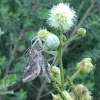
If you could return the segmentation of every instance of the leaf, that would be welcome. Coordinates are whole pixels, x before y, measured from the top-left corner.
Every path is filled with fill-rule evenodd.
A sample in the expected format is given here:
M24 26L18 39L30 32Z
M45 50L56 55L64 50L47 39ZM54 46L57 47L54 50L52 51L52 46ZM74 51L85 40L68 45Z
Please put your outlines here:
M15 83L16 79L16 75L14 74L10 75L9 75L5 77L5 78L0 81L0 89L4 89L10 86Z
M0 70L0 77L2 73L1 70L0 68Z
M0 29L0 37L3 33L4 34L3 30L2 32L0 27Z
M11 74L13 75L9 75L4 78L4 84L6 87L11 85L15 83L16 79L17 78L15 74Z
M12 94L14 94L14 91L0 91L0 95Z

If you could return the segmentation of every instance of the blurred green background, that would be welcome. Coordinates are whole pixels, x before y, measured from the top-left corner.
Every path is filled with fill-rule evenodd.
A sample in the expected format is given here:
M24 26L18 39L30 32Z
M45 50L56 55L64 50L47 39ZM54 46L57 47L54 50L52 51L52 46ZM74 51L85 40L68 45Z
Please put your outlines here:
M0 100L52 100L52 98L50 92L56 93L52 86L52 84L46 84L43 77L39 77L37 78L33 81L23 84L22 81L22 77L26 63L26 58L28 57L22 56L25 51L31 44L31 39L36 35L38 30L45 27L50 31L56 34L60 34L59 33L58 31L51 28L47 25L46 20L48 16L49 10L55 5L61 2L67 3L71 3L69 5L75 9L77 17L77 22L76 22L74 27L64 34L69 38L71 36L71 32L74 36L76 29L80 27L84 27L87 31L87 33L86 37L82 38L78 38L69 44L64 50L63 60L64 66L64 73L69 75L70 77L76 70L76 64L84 58L86 57L90 57L93 59L92 61L95 66L95 67L94 71L86 75L79 76L79 77L75 79L74 84L79 84L81 83L88 87L89 90L92 91L92 94L94 98L93 100L100 100L100 0L0 0L0 26L2 31L4 31L4 34L0 36L0 59L1 79L8 74L15 74L17 75L17 79L16 84L15 84L8 89L10 90L14 90L14 94L12 95L9 94L0 96Z

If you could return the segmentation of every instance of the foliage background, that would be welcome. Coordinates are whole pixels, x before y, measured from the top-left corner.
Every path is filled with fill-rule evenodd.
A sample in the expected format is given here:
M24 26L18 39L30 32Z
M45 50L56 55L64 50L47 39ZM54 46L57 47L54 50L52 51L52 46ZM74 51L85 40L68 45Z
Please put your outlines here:
M22 56L25 51L30 45L32 37L34 37L39 29L45 27L47 27L48 30L54 32L52 33L58 34L58 31L55 30L49 27L46 22L50 8L54 5L58 4L59 2L70 3L71 6L76 10L77 18L77 23L76 21L74 28L64 34L66 35L68 39L71 35L71 32L74 36L77 28L82 27L86 28L87 32L86 38L81 38L83 39L78 38L66 46L68 48L64 48L64 57L63 55L64 70L65 74L71 75L75 72L76 68L76 63L80 61L84 58L87 57L91 57L93 60L93 64L96 66L94 72L88 74L86 75L80 76L73 82L76 84L82 83L89 88L89 90L93 91L93 94L94 100L100 100L100 48L100 0L0 0L0 26L2 30L5 34L0 37L0 60L1 78L2 78L8 74L12 74L13 73L17 75L17 82L13 86L8 89L10 90L14 90L14 95L8 95L0 96L0 100L48 100L46 99L51 100L51 96L50 92L54 92L55 93L51 84L46 84L46 80L45 82L43 77L39 77L33 81L23 84L21 80L22 79L22 75L26 64L26 58L28 57Z

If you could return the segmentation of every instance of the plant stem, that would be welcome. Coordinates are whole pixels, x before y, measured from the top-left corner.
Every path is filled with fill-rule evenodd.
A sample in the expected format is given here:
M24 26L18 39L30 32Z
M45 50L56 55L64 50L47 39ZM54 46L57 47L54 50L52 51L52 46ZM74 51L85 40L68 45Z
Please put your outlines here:
M55 82L53 83L54 89L55 87L57 91L63 100L67 100L62 92Z
M71 80L72 81L79 75L80 71L81 70L78 70L72 75ZM68 84L68 83L67 81L64 85L65 88Z
M63 47L62 42L63 44L62 37L62 33L63 35L62 30L60 30L60 47L58 53L58 57L60 70L61 78L61 89L64 90L64 80L63 69L62 56L62 51Z
M76 99L74 100L78 100L77 94L74 88L74 84L72 83L71 79L67 74L66 76L67 80L72 90L75 95L75 97Z
M57 82L59 85L60 87L61 85L61 84L51 73L50 76L52 80L53 81Z
M64 45L65 45L77 37L79 36L77 34L64 43Z

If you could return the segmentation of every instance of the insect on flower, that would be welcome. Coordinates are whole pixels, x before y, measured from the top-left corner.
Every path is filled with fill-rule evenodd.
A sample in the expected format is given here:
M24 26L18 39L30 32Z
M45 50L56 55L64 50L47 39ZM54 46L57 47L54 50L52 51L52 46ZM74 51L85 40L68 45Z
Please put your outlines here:
M29 56L25 70L23 76L22 80L23 82L27 82L33 80L39 75L43 72L44 72L46 79L49 83L51 82L51 78L50 78L48 66L47 61L41 49L41 48L37 42L29 51Z

